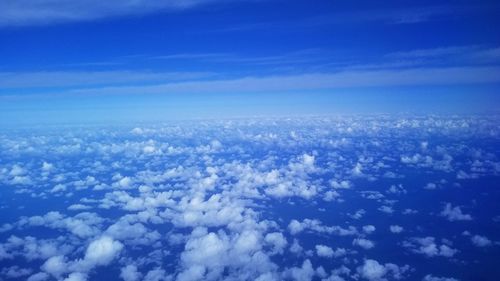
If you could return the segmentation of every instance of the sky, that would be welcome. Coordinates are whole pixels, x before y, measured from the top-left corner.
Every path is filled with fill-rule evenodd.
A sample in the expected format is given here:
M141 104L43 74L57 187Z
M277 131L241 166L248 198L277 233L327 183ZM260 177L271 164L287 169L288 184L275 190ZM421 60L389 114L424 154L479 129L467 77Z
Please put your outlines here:
M7 0L0 2L0 124L24 124L150 121L159 120L267 116L402 113L468 113L487 114L496 113L500 103L500 20L498 16L500 5L497 1L322 1L243 0L239 1L203 0L144 1L51 0Z

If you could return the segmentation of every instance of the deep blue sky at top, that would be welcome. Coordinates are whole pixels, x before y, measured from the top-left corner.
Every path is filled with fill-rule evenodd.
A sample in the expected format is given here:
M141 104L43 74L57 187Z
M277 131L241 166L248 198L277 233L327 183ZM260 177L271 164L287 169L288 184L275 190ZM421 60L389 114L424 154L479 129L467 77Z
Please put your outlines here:
M64 0L48 1L8 0L0 3L0 106L3 122L49 122L64 119L76 121L123 120L150 120L176 118L231 117L261 115L320 114L398 112L492 112L499 106L500 72L500 5L497 1L286 1L279 0L257 1L128 1Z

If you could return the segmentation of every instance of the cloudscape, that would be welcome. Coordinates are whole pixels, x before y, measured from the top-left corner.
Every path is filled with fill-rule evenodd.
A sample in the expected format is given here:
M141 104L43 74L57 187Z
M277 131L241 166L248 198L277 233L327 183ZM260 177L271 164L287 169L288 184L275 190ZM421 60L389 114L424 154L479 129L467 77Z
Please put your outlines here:
M18 280L39 281L166 281L211 280L383 281L402 280L433 281L495 281L500 279L500 131L500 4L495 1L402 1L164 0L72 0L7 0L0 2L0 281Z

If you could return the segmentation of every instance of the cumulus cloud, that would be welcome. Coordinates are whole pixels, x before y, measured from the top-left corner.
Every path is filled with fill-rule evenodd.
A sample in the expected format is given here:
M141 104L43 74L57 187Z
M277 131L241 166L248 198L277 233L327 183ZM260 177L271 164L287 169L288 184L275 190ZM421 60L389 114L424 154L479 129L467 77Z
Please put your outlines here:
M471 237L471 241L475 246L480 247L484 247L492 245L492 244L491 240L484 236L479 235L475 235Z
M355 238L352 243L352 244L360 247L366 249L370 249L374 247L375 245L376 244L372 241L364 238Z
M123 244L115 240L108 236L103 236L91 242L88 246L85 253L84 262L94 266L101 265L106 265L110 263L114 259L115 259L123 248Z
M83 273L77 272L69 274L69 276L62 281L86 281L87 279L87 275Z
M334 252L332 248L325 245L317 245L315 246L317 255L321 257L326 257L328 258L333 257L334 253Z
M122 268L121 267L120 277L125 281L139 281L142 275L137 269L137 266L133 265L128 265Z
M424 281L459 281L459 280L454 278L440 277L435 276L428 274L421 280Z
M390 231L393 233L400 233L405 229L401 226L397 225L391 225L390 227Z
M451 203L446 203L443 209L440 214L443 217L450 221L468 221L472 220L472 216L468 214L464 214L459 206L452 207Z
M393 279L401 279L404 275L404 274L411 268L407 265L401 267L395 264L390 263L382 264L375 260L371 259L366 259L363 264L357 268L358 274L363 278L370 281L379 281Z
M41 269L57 278L67 271L67 266L66 261L64 256L54 256L50 258L41 266Z
M342 236L354 235L358 233L357 229L353 226L349 226L346 228L339 226L327 226L323 225L321 221L315 219L313 220L309 219L305 219L301 222L294 220L290 221L288 228L291 234L295 235L305 230L308 230L320 233L325 233L337 235Z
M100 231L100 226L104 220L95 213L82 212L72 217L67 217L59 212L53 211L41 216L24 217L19 220L18 225L23 226L27 225L34 226L41 226L56 229L64 229L79 237L85 238L97 235Z
M315 275L315 271L309 259L307 259L303 262L301 267L295 267L287 269L284 271L283 275L293 280L300 281L308 281L312 280L313 276Z
M413 238L406 242L402 245L408 248L412 251L416 253L422 254L428 257L442 256L445 257L453 257L459 250L453 249L450 245L444 244L444 243L440 245L436 242L434 237L426 237L422 238Z
M375 231L376 230L375 226L371 225L366 225L362 227L363 231L364 232L366 233L369 234Z
M28 163L0 163L0 182L22 193L16 194L44 200L56 211L35 215L20 206L14 213L31 214L0 226L0 231L7 239L0 244L0 260L10 262L25 259L33 268L15 268L27 280L93 280L107 266L114 268L123 280L269 280L388 280L404 278L410 268L380 261L378 256L363 260L364 255L378 255L390 243L404 246L407 251L440 261L457 256L459 245L433 236L377 241L384 232L401 233L407 226L381 224L382 230L370 224L387 215L376 210L391 213L395 223L409 215L418 220L428 212L411 210L407 195L424 190L405 190L408 179L404 177L406 170L423 169L430 174L436 162L448 154L453 155L453 164L475 163L472 158L484 157L479 166L494 169L496 158L484 148L466 155L457 147L439 143L438 137L430 148L422 149L418 141L410 140L397 147L385 145L384 140L401 135L422 133L425 138L453 131L456 138L472 134L495 134L496 127L466 118L448 120L435 116L431 118L376 118L281 120L265 121L259 120L217 121L182 125L158 125L133 129L135 124L117 129L88 130L83 136L78 133L20 141L3 141L10 135L0 135L0 150L13 159L22 153L14 149L3 149L15 142L38 151ZM445 218L456 220L473 218L448 202L442 214ZM466 237L479 248L498 243L484 236L470 234ZM12 186L11 179L28 175L37 186ZM378 182L388 169L397 171L402 177L388 180L395 184ZM40 178L40 164L49 160L58 166ZM55 158L39 160L42 151L51 151ZM43 227L43 235L57 235L52 239L35 238ZM352 177L356 164L365 177ZM0 279L13 274L14 269L2 270ZM79 159L70 165L56 159ZM438 198L427 201L439 209ZM406 164L401 168L401 155L407 155ZM32 235L20 237L8 234L17 232ZM379 184L381 189L371 191L366 189ZM438 181L443 190L450 183ZM92 207L97 213L81 212ZM363 156L352 154L359 149L363 152ZM335 148L323 153L322 147ZM48 144L38 143L43 138Z

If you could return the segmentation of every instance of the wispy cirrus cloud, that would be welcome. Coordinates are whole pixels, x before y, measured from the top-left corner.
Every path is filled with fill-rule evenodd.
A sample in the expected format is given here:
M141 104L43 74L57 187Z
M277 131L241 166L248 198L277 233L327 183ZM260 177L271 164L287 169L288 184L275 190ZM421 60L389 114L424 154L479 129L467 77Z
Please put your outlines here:
M252 75L235 76L228 78L221 74L206 72L152 72L130 71L112 71L90 72L72 71L4 73L0 73L0 82L1 96L11 98L17 95L9 89L42 89L36 94L77 95L184 94L213 93L233 93L311 91L348 88L407 86L418 86L455 85L500 83L500 67L475 65L451 67L435 67L418 65L404 68L390 67L383 65L352 66L333 71Z
M194 80L150 85L128 86L109 86L90 88L75 88L52 94L73 95L129 95L160 94L165 95L174 94L227 93L254 93L263 92L274 93L281 92L314 91L348 88L407 86L460 85L490 83L500 83L500 67L479 67L421 68L415 68L400 70L348 70L331 73L311 73L296 75L283 75L258 77L252 76L228 79ZM13 97L10 95L4 95L5 97Z
M129 85L135 83L164 83L213 77L217 74L209 72L162 72L140 71L116 70L118 71L62 71L28 72L0 72L0 89L13 88L33 88L56 87L77 87L107 85Z
M75 0L71 1L59 0L6 0L0 2L0 26L22 26L81 21L85 21L119 16L148 14L168 10L179 10L191 8L201 5L216 2L219 0L108 0L104 1L94 0Z
M239 23L225 28L214 30L217 32L236 32L250 30L272 29L275 30L288 30L293 31L299 28L312 28L320 26L324 26L368 24L386 24L390 25L407 24L414 24L431 21L447 19L459 16L461 17L467 14L473 14L487 9L480 6L458 6L430 6L393 8L387 9L358 9L350 11L346 11L326 13L314 16L301 18L292 20L270 21L243 23Z

